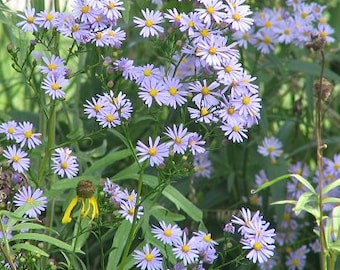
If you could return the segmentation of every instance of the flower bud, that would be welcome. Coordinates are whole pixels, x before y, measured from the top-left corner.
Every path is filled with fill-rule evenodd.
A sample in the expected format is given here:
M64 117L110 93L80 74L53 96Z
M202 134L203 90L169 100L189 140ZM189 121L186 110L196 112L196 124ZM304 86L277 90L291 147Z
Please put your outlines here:
M90 180L82 180L78 183L77 187L76 192L77 190L77 195L82 198L89 198L93 197L95 188L93 184Z

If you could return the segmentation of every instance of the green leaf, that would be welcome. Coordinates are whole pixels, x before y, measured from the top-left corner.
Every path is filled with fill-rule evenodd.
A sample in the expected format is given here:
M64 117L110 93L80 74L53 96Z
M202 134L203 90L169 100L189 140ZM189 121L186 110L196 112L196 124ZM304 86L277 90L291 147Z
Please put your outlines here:
M269 187L282 180L290 178L292 176L289 174L285 174L287 175L283 175L272 180L268 181L263 184L258 188L255 190L251 190L252 195L253 194L258 193L258 192L263 190Z
M327 185L322 189L322 193L325 194L326 194L335 188L339 186L340 186L340 179L338 179L336 180L331 183Z
M314 202L314 205L317 205L317 198L314 193L308 192L304 192L306 193L301 194L293 210L294 210L295 214L298 215L299 215L302 210L306 210L307 203Z
M166 197L173 203L175 204L177 208L182 210L190 216L193 220L197 221L201 221L203 217L203 213L202 210L197 207L190 201L180 192L177 189L170 185L167 185L163 191L162 194ZM144 183L148 185L153 188L156 188L158 184L158 179L154 176L149 175L145 175L143 179Z
M279 200L281 201L276 201L271 203L271 205L275 205L288 204L293 204L295 205L297 201L295 200Z
M47 253L43 250L35 246L28 243L17 243L12 246L12 250L20 252L19 251L25 250L38 254L42 256L49 257L49 254Z
M314 188L308 181L308 180L304 178L300 175L296 174L292 174L289 176L294 177L302 184L307 188L315 195L317 195L317 193Z
M131 224L128 220L124 220L118 228L115 234L115 236L112 243L111 251L108 258L107 266L107 270L117 269L118 264L120 260L126 243L128 239L129 233L131 228Z
M47 230L51 231L55 233L57 233L57 232L50 228L42 225L40 224L29 222L25 222L17 224L12 227L11 228L12 231L19 231L23 229L30 230Z
M65 250L73 252L73 247L70 245L53 237L46 235L38 233L21 233L13 236L9 241L10 242L15 242L19 240L25 240L23 241L30 240L34 240L51 244ZM78 251L75 252L79 252L83 253L84 252Z
M124 9L122 13L123 13L123 18L125 23L128 23L129 21L130 12L131 4L131 0L123 0L123 5L125 9Z
M340 198L332 197L324 197L322 201L324 203L322 204L329 203L335 203L339 204L340 202Z
M93 163L83 174L84 175L90 175L95 173L98 174L105 168L109 166L111 166L117 161L126 158L131 155L131 151L127 149L126 149L118 151L114 152L113 152L98 160Z

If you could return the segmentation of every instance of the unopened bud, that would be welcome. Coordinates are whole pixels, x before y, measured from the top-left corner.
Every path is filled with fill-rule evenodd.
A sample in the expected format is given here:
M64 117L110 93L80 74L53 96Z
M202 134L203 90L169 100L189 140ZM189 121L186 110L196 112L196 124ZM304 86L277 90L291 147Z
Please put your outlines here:
M309 49L314 49L312 50L317 51L321 49L322 49L323 45L324 47L325 42L325 38L321 37L323 36L318 35L314 35L313 37L312 35L312 39L311 41L306 43L306 47Z

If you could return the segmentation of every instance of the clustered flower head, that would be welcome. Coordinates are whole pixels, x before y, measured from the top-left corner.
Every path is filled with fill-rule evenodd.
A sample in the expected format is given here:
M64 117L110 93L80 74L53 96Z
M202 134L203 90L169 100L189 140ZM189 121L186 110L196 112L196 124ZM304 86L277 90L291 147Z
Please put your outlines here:
M182 267L178 269L183 269L186 267L192 267L196 266L203 270L203 264L212 264L217 257L215 246L217 245L217 242L212 239L211 234L202 231L194 232L190 238L189 237L187 229L183 230L176 224L169 224L164 221L160 221L158 226L153 225L151 231L155 238L161 241L165 245L170 246L173 253L177 261L176 267ZM142 269L164 269L162 264L163 258L160 250L156 247L151 250L150 244L146 244L143 248L143 251L136 249L133 254L136 266Z
M79 170L79 166L77 161L77 157L72 155L72 150L68 148L58 148L56 149L55 149L51 159L52 162L51 166L54 173L62 177L72 178L76 176L78 174Z
M28 147L28 150L34 149L42 143L41 138L42 134L33 132L34 130L33 124L27 121L21 122L17 122L12 120L0 124L0 134L6 135L6 140L11 142L15 141L16 144L7 146L4 150L2 154L8 161L8 162L17 173L22 173L28 170L30 166L30 158L28 157L28 153L23 149Z
M114 183L109 179L107 179L104 185L103 190L110 201L112 203L119 208L118 213L124 218L132 223L134 218L139 219L143 216L143 206L137 202L137 194L133 189L130 193L127 189L124 189L118 185Z
M274 242L275 242L274 238L276 234L274 229L269 229L270 223L265 221L258 210L255 214L251 213L250 209L242 208L240 212L241 214L241 218L233 215L232 224L228 223L225 227L225 231L232 232L234 231L232 225L239 226L238 231L241 235L240 243L243 245L243 249L249 250L246 257L254 263L258 262L261 264L265 262L274 255L274 251L275 247Z
M233 33L233 37L239 45L247 49L249 43L253 45L262 53L267 54L275 50L277 44L292 44L299 47L305 46L313 40L313 37L320 37L327 43L331 43L336 40L330 36L334 33L334 29L327 23L327 18L323 13L326 7L315 2L307 3L303 0L299 1L293 1L287 0L286 5L279 8L265 8L254 13L254 24L250 29L243 32L237 31Z

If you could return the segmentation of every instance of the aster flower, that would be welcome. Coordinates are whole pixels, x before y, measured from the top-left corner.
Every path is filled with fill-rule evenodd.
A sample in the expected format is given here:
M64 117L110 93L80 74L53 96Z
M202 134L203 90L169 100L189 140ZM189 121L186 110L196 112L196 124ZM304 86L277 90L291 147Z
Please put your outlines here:
M194 156L193 164L195 172L194 176L197 178L200 177L208 178L211 176L213 168L212 169L212 164L210 160L208 155L208 151L206 151L206 152L198 154Z
M91 221L95 218L99 216L99 210L97 201L94 195L95 188L92 182L88 180L83 180L79 181L76 189L77 195L73 197L71 201L67 207L62 218L62 224L66 224L71 222L73 220L72 219L71 215L72 211L79 202L81 202L81 217L84 218L88 216L91 212L91 218L90 216Z
M126 9L122 6L123 4L123 2L118 0L105 0L102 2L104 2L101 9L104 15L109 19L114 21L117 20L122 17L122 16L121 12Z
M239 121L233 120L232 120L228 122L223 122L220 126L221 130L224 131L224 134L227 138L235 143L235 142L240 143L246 138L248 138L247 133L246 135L247 130L244 126L244 123Z
M246 17L253 13L248 5L236 5L236 6L229 2L228 1L228 6L226 9L226 17L223 21L230 25L231 29L243 32L243 33L248 31L251 27L254 21L252 18Z
M159 239L162 243L171 245L176 242L180 240L183 233L181 229L175 224L176 225L166 224L163 220L159 222L160 227L153 225L151 230L155 237L155 238Z
M34 24L36 23L35 20L36 20L35 15L35 8L26 8L24 11L24 15L20 14L18 14L19 17L25 20L15 24L19 27L22 28L23 31L28 32L37 32L38 30L37 26Z
M193 263L198 259L198 255L199 251L197 249L195 240L192 237L188 242L187 238L187 234L183 232L183 237L173 244L173 249L174 256L178 259L184 260L182 261L185 266L189 264Z
M255 35L256 40L255 42L255 46L260 52L264 54L268 54L269 53L275 49L275 45L278 41L278 35L272 30L260 30L262 31L258 31Z
M195 155L198 153L198 154L203 153L206 151L204 147L201 146L206 144L204 140L202 140L202 136L195 132L192 133L190 133L188 140L188 147L192 154Z
M223 230L225 232L230 232L228 233L234 234L235 232L235 227L232 222L227 222L224 227Z
M195 108L188 107L188 112L190 113L190 117L191 119L195 119L195 122L201 122L208 123L217 122L218 120L217 116L216 118L213 112L213 107L208 107L202 102L204 104L199 105L197 109Z
M170 23L171 23L176 26L179 27L181 23L181 20L182 14L178 12L179 11L175 8L171 9L167 9L168 13L164 13L164 18L168 19Z
M283 153L282 148L282 144L277 138L273 137L265 137L263 140L262 145L259 145L258 148L257 152L264 156L269 156L273 161Z
M87 104L84 104L84 113L88 115L88 119L96 117L100 114L108 101L107 100L105 97L99 96L97 99L93 97L92 96L91 101L87 100L86 101Z
M68 148L57 148L53 154L51 159L52 161L51 167L55 174L57 174L62 177L66 176L67 178L71 178L75 177L78 173L79 169L78 167L79 167L76 157L71 155L72 151Z
M29 169L30 163L30 159L26 157L28 154L20 148L19 148L15 145L11 146L7 146L7 147L3 152L3 156L8 159L8 161L12 166L15 171L19 173L23 173Z
M125 80L131 80L135 79L134 72L133 72L135 67L134 66L134 61L127 58L121 58L117 60L114 63L115 68L121 72Z
M305 268L307 256L306 256L309 251L308 247L304 245L303 246L296 250L291 252L287 255L286 262L286 266L287 266L289 270L301 270Z
M42 196L43 192L39 188L34 191L30 186L23 186L14 196L13 202L16 207L24 206L23 205L35 203L33 207L26 212L25 215L30 218L36 218L44 211L45 211L47 203L47 198L44 196ZM36 205L36 202L39 202L39 205Z
M122 215L122 217L128 220L132 223L136 211L137 211L136 215L136 219L140 219L142 217L143 213L143 206L138 206L138 209L136 210L136 204L132 202L128 201L122 201L120 205L120 210L118 210L118 213Z
M112 106L110 107L105 109L98 113L98 115L96 116L96 120L100 123L98 124L104 128L112 128L117 126L121 124L121 121L117 109Z
M153 64L148 64L140 67L136 67L133 72L135 72L134 73L133 77L136 79L136 83L139 85L141 85L151 80L153 80L157 81L161 80L162 76L160 68L156 67L155 68Z
M194 94L194 96L192 99L195 104L199 107L203 104L208 107L219 104L218 96L219 98L220 94L217 90L220 84L217 82L212 82L212 83L208 85L207 81L203 79L203 82L197 81L193 83L189 84L189 88L190 92Z
M196 243L197 248L200 249L205 249L209 247L213 248L216 244L217 245L219 244L211 238L211 235L212 234L201 231L200 231L192 233L195 235L192 238Z
M249 93L245 93L238 97L233 99L233 105L234 103L236 109L238 110L240 115L246 116L251 115L255 115L259 113L261 107L262 107L260 103L261 102L261 98L256 94L252 94L248 92Z
M189 135L187 131L187 128L184 128L183 124L178 125L180 126L173 125L173 128L167 127L165 132L163 133L166 135L171 139L171 141L167 143L170 148L171 146L175 154L176 153L180 154L184 154L188 146L188 140Z
M182 85L183 86L180 82L179 78L175 77L172 77L168 76L163 79L165 92L167 94L166 97L166 105L167 105L175 109L178 107L176 106L180 107L187 102L186 97L189 93L187 91L182 89Z
M149 137L149 146L146 145L140 141L137 142L137 156L140 156L139 162L141 163L142 162L148 159L149 159L151 167L159 165L163 163L165 158L169 156L169 147L164 143L160 143L160 136L156 137L155 141L153 142L151 137Z
M204 24L203 23L199 17L199 14L196 12L191 12L188 14L183 14L181 17L181 24L179 30L182 32L188 31L188 35L191 36L193 33L195 28L196 30L202 28L203 28Z
M45 64L44 66L38 66L38 67L43 74L63 74L63 76L66 72L66 68L64 64L64 60L58 56L52 55L51 58L48 58L44 56L43 55L42 59Z
M226 15L227 14L223 11L227 6L223 4L223 2L219 0L203 0L201 1L205 8L203 9L199 8L195 10L199 13L199 18L208 26L209 26L213 23L218 23L222 22Z
M249 42L251 44L255 44L255 39L254 34L255 36L253 29L248 30L250 31L245 32L239 31L235 31L232 35L233 40L238 44L238 46L242 47L247 50Z
M37 15L35 21L36 24L41 27L47 29L52 29L55 25L56 21L56 17L57 13L53 11L40 11Z
M0 127L0 133L2 133L6 134L6 139L9 140L14 140L16 138L16 134L18 129L18 123L16 121L12 120L1 124Z
M135 265L139 268L143 270L161 270L163 269L162 260L161 254L158 248L153 248L152 251L148 243L143 247L143 251L135 250L132 255L134 257L135 261Z
M36 146L41 144L41 133L33 133L33 124L29 122L24 121L23 123L19 123L19 128L18 126L16 136L15 138L17 143L20 143L20 147L23 147L26 143L28 147L30 149L32 149L36 147Z
M167 97L167 93L166 93L164 84L162 81L158 81L155 79L149 79L151 80L144 81L139 88L138 96L143 100L148 107L151 107L153 101L155 101L160 106L167 103L166 99Z
M55 74L51 73L47 75L47 77L42 81L42 85L41 88L44 89L46 94L50 96L53 100L66 97L65 96L65 92L61 89L66 86L70 83L69 82L64 76L64 74L60 73Z
M76 0L73 4L73 13L74 17L82 22L87 23L93 23L96 19L97 13L86 1L80 0Z
M135 23L137 27L142 28L140 35L146 38L150 36L158 36L160 32L161 33L165 31L163 27L158 25L159 24L163 21L163 17L161 12L152 10L150 11L147 7L147 9L141 11L143 15L144 19L141 19L135 16L133 22Z

